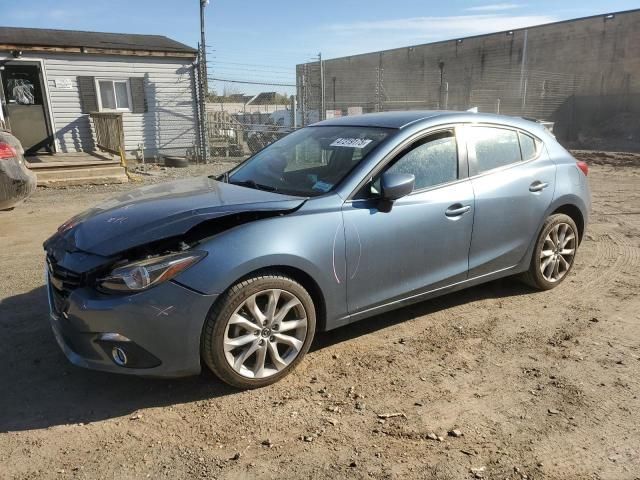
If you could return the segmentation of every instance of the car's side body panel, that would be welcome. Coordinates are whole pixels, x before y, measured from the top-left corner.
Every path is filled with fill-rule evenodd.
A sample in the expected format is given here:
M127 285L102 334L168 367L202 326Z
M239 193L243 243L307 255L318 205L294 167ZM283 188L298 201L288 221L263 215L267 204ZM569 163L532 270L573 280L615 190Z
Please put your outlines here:
M199 245L197 249L206 250L209 254L200 263L176 277L176 281L193 289L206 294L220 294L247 274L266 268L289 267L303 272L315 282L325 298L325 312L327 325L347 314L346 289L346 272L344 230L341 209L342 201L338 196L332 196L310 200L297 211L292 214L255 221L221 233Z
M557 158L556 162L557 166L556 187L552 204L552 212L564 205L573 205L579 209L583 218L583 226L588 225L591 206L591 194L589 184L586 177L583 173L577 166L573 158L567 151L565 154Z
M387 212L379 210L376 200L356 200L346 203L343 210L345 225L347 269L347 285L349 309L350 314L373 308L388 301L467 279L468 253L473 225L473 192L469 179L421 192L416 192L395 202L391 210ZM445 213L451 205L458 204L470 207L466 212L454 217L448 217Z
M475 277L518 265L527 250L531 240L535 235L554 194L555 184L556 166L543 148L538 157L531 161L516 163L495 171L490 171L471 179L476 203L473 237L469 254L469 277ZM530 191L537 185L545 187L538 191Z
M532 246L546 216L561 202L577 200L555 193L556 162L544 148L536 159L470 179L462 179L452 184L413 194L397 201L390 212L381 212L370 201L349 199L357 188L404 144L431 131L465 125L428 119L400 130L370 154L337 189L336 194L310 199L297 212L246 224L219 234L201 245L210 253L201 264L181 274L176 281L196 290L209 294L219 294L243 277L255 271L272 267L289 267L302 271L316 283L322 293L326 311L322 328L331 329L402 305L420 301L474 284L513 274L528 269ZM455 201L471 204L471 212L454 222L444 216L444 210ZM556 143L543 128L529 122L515 119L511 127L522 129L530 125L533 134L547 143ZM529 192L528 187L538 176L551 185L540 194ZM495 245L489 238L501 229L505 242ZM477 196L484 202L480 216L476 211ZM466 164L466 148L460 147L462 165ZM477 241L470 261L471 236ZM573 161L565 165L581 174ZM573 186L563 182L564 191L570 191ZM563 148L556 152L570 156Z

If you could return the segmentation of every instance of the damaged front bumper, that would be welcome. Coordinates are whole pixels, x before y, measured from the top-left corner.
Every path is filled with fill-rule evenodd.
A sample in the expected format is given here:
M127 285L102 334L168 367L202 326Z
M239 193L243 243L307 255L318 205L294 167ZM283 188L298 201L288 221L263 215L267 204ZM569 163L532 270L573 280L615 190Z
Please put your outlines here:
M22 162L16 159L14 159L0 161L0 210L8 209L13 207L30 196L36 189L37 182L35 173L26 168Z
M117 373L159 377L178 377L198 374L201 370L200 359L200 340L202 328L209 310L215 300L216 295L202 295L173 282L167 282L149 290L131 295L117 296L105 295L87 287L81 287L66 294L58 290L50 280L50 272L46 271L47 287L50 309L50 322L57 342L71 363L86 368Z

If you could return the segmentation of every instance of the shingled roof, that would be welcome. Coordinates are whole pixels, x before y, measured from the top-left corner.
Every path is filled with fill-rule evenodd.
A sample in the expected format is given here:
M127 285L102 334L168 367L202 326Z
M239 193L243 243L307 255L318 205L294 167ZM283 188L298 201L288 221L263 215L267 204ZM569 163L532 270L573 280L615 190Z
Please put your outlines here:
M127 34L47 29L4 27L0 27L0 45L8 45L32 49L28 47L47 47L117 50L190 54L196 55L197 51L193 48L162 35Z

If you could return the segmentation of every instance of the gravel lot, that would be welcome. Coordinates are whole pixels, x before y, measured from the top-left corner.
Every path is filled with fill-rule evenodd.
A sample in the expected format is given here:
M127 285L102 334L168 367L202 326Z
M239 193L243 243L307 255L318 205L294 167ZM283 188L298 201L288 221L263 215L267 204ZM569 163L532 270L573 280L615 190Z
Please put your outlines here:
M534 292L509 278L389 313L320 336L298 370L279 383L257 391L237 392L221 384L211 375L172 381L135 378L87 371L71 366L58 349L47 323L47 303L44 290L42 242L63 220L97 202L136 185L43 189L12 212L0 213L0 478L265 478L369 478L640 479L640 157L579 152L591 165L590 179L594 196L593 217L572 273L561 287L545 293ZM216 165L142 176L143 182L163 181L176 176L222 171L230 165Z

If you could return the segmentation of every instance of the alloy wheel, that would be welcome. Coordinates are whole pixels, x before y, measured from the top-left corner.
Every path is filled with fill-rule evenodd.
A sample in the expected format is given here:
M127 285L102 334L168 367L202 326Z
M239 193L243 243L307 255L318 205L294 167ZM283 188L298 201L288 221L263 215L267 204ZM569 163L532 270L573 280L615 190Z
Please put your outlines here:
M558 223L550 230L545 238L540 255L539 262L540 271L545 280L555 283L562 279L570 269L573 262L576 250L576 234L571 225L564 223Z
M308 324L305 309L300 299L292 293L281 289L268 289L252 295L242 302L230 317L225 328L224 341L224 352L226 360L236 373L248 378L265 378L276 374L291 364L300 353L307 335Z

